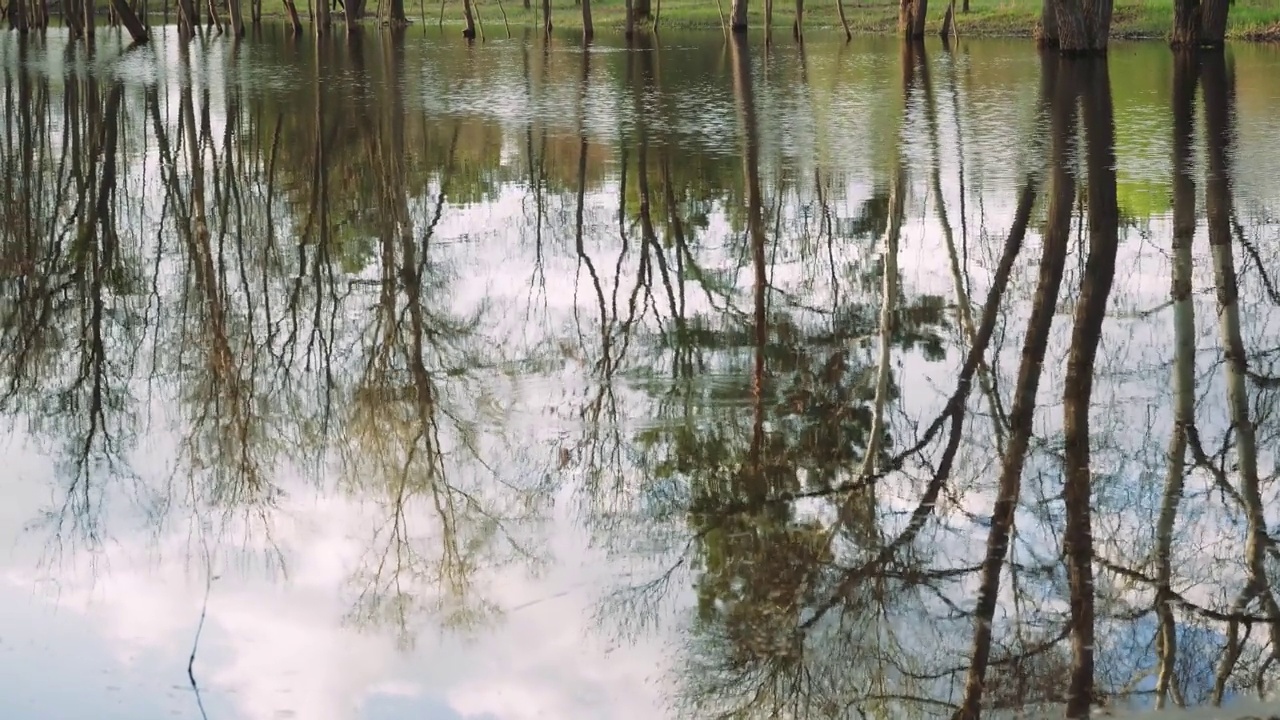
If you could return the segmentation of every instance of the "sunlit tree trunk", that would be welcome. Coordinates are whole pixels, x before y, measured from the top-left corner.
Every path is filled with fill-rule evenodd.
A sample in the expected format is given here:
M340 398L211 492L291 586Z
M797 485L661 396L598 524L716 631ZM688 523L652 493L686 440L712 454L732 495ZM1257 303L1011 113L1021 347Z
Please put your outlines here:
M1113 0L1045 0L1055 5L1055 18L1058 41L1057 45L1063 53L1072 54L1105 53L1107 49L1113 10Z
M476 37L476 32L472 0L463 0L464 24L463 36L470 41Z
M318 36L324 35L328 33L331 27L331 12L328 0L316 0L315 5L314 33Z
M282 0L295 36L302 34L303 28L296 5L296 0ZM189 0L182 0L188 3Z
M1171 298L1173 305L1174 363L1173 379L1174 399L1174 426L1168 449L1168 467L1156 529L1156 609L1159 628L1157 639L1158 663L1156 697L1157 708L1164 708L1173 684L1177 652L1176 626L1171 597L1173 537L1185 480L1188 433L1194 422L1195 362L1196 345L1192 291L1192 247L1196 226L1196 187L1192 176L1194 147L1193 132L1198 56L1193 50L1176 54L1172 96L1173 126L1173 225Z
M242 14L242 9L241 0L227 0L230 27L229 31L235 39L244 36L245 29ZM121 0L113 0L113 2L121 2Z
M110 0L117 17L127 30L134 43L140 44L148 41L148 32L143 22L126 0ZM238 0L232 0L234 6L238 6Z
M1079 65L1071 61L1065 68L1080 73L1085 134L1087 146L1089 250L1075 312L1064 390L1064 486L1065 523L1063 539L1069 585L1072 629L1072 666L1066 701L1068 719L1088 717L1093 700L1094 666L1094 606L1093 545L1091 507L1092 477L1089 424L1095 359L1113 280L1118 243L1118 210L1116 188L1115 130L1107 62L1091 60Z
M731 32L735 34L743 34L747 32L748 26L748 0L733 0L731 13L730 26Z
M847 18L844 5L842 0L835 0L839 18L846 38L846 42L851 41L852 37L852 33Z

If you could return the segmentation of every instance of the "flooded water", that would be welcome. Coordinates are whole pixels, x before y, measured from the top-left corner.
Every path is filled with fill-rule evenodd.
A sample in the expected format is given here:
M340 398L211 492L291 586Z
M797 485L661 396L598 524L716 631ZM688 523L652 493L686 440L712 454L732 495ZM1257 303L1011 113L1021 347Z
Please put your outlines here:
M0 716L8 718L428 719L899 718L950 716L980 665L986 716L1063 702L1090 646L1095 702L1124 707L1247 697L1275 686L1279 645L1276 440L1280 440L1280 50L1237 45L1224 56L1174 57L1163 44L1115 44L1108 62L1040 57L1028 41L970 41L903 49L893 40L810 38L805 47L726 44L720 34L671 34L636 50L527 37L470 46L437 31L296 40L274 27L237 45L216 36L182 43L172 31L135 50L103 31L91 53L61 34L0 37L0 421L4 466L0 473Z

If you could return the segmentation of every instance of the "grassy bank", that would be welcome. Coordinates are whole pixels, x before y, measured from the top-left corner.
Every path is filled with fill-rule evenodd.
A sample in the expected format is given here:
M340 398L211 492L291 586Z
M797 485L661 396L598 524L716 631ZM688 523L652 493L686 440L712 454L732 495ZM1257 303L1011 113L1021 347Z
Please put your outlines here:
M963 36L1015 37L1032 35L1038 22L1042 0L971 0L970 12L957 14L959 33ZM1115 38L1161 38L1167 35L1172 19L1172 0L1117 0L1112 30ZM1280 0L1235 0L1230 9L1229 37L1235 40L1280 41ZM719 28L721 22L716 0L649 0L659 15L660 28ZM895 0L846 0L845 11L852 31L859 34L895 34L898 8ZM529 9L519 0L495 0L475 0L488 34L495 37L502 34L502 9L513 28L540 25L539 0ZM839 28L835 0L807 0L805 11L805 29ZM623 0L607 0L592 4L594 22L598 33L623 28L625 17ZM581 8L574 0L552 0L552 23L561 30L581 28ZM436 25L440 16L441 0L406 0L406 12L416 24L425 15L427 24ZM774 31L788 37L794 14L794 1L775 0ZM947 4L943 0L930 1L931 32L937 33ZM444 16L446 25L461 22L461 0L446 0ZM763 0L751 0L750 24L754 31L764 26ZM280 0L264 0L264 13L284 16ZM731 0L721 0L723 11L728 14ZM371 12L375 11L377 0L370 0Z

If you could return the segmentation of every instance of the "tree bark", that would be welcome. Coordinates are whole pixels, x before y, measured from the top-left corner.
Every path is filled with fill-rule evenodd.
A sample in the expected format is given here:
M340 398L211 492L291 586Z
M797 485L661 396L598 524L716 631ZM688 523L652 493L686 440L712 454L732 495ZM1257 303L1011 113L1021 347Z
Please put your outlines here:
M331 27L331 12L329 0L317 0L315 4L316 15L314 23L315 27L315 34L319 36L327 34Z
M544 28L544 37L550 38L552 33L553 27L551 11L551 4L550 0L543 0L542 4Z
M476 36L474 13L472 4L472 0L463 0L464 24L463 37L469 40L473 40Z
M288 15L295 36L303 34L303 27L296 6L295 0L283 0L284 5Z
M234 38L239 38L243 36L245 31L242 15L242 11L241 0L227 0L228 4L230 21L230 32ZM119 2L122 0L113 0L113 3Z
M1089 417L1096 353L1113 281L1118 243L1118 212L1116 188L1113 109L1106 61L1090 60L1078 65L1070 61L1064 70L1079 73L1083 90L1082 104L1087 147L1089 252L1077 301L1064 391L1064 485L1065 523L1063 538L1070 592L1073 661L1067 695L1066 718L1087 718L1094 698L1094 611L1093 542L1091 522L1091 470Z
M1229 10L1230 0L1203 0L1200 10L1200 31L1199 44L1206 47L1221 48L1224 44Z
M591 0L581 0L581 6L583 29L583 37L584 43L589 43L593 40L594 32L591 3Z
M1199 0L1174 0L1174 15L1173 26L1170 38L1171 45L1175 47L1194 47L1200 44L1201 17L1202 7Z
M925 24L927 17L927 0L900 0L898 28L900 36L910 39L916 39L923 38L925 33Z
M651 0L633 0L633 6L632 11L635 15L637 19L646 19L652 17L652 9Z
M804 2L804 0L795 0L795 18L793 26L793 38L798 41L802 40L803 36Z

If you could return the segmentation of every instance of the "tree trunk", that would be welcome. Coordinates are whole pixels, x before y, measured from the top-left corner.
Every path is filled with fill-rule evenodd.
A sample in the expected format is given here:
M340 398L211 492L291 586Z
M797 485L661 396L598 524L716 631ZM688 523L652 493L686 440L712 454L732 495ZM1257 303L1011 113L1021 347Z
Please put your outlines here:
M765 18L764 22L765 34L765 42L766 46L770 45L772 38L773 16L773 0L764 0L765 8Z
M1050 2L1054 2L1058 37L1058 46L1064 54L1105 53L1107 49L1113 8L1113 0L1046 0L1046 5Z
M802 40L803 36L804 0L795 0L795 18L793 26L793 38L798 41Z
M10 0L8 10L10 31L11 29L20 33L25 33L29 30L25 4L25 0Z
M1200 10L1200 32L1199 43L1203 46L1218 48L1224 46L1230 0L1203 0Z
M465 23L463 33L464 39L473 40L476 36L476 32L472 0L463 0L464 22Z
M999 596L1001 573L1007 553L1020 491L1020 483L1032 431L1038 387L1062 278L1070 235L1071 216L1076 190L1071 153L1076 130L1078 88L1071 72L1058 72L1058 60L1042 55L1042 97L1050 116L1051 143L1049 203L1037 289L1023 347L1010 422L1011 434L1002 459L998 494L993 510L975 611L974 636L962 704L953 716L956 720L977 720L981 715L985 676L990 657L993 633L992 625ZM1034 183L1029 181L1018 208L1018 218L1026 227L1034 201Z
M624 36L629 41L634 38L635 30L635 16L633 0L625 0L625 25Z
M900 36L910 39L924 38L927 7L927 0L900 0L898 28Z
M1171 596L1173 535L1185 481L1188 434L1194 421L1195 361L1196 345L1192 296L1192 247L1196 224L1196 190L1192 172L1194 168L1193 131L1197 77L1197 55L1193 50L1176 53L1172 96L1173 128L1173 222L1171 300L1173 304L1174 365L1173 380L1175 404L1174 425L1167 454L1168 469L1156 529L1156 598L1158 666L1156 692L1156 709L1163 709L1172 688L1177 656L1177 636Z
M315 5L315 13L314 29L316 36L321 36L327 34L331 27L331 10L329 4L330 0L316 0Z
M732 34L743 34L747 32L748 26L748 0L733 0L731 13L730 26Z
M146 43L149 39L146 27L125 0L110 0L117 16L125 27L135 44Z
M1196 47L1200 41L1201 16L1202 8L1199 0L1174 0L1174 15L1173 26L1170 38L1171 45L1175 47Z
M242 15L242 9L241 0L227 0L229 10L230 26L229 30L234 38L239 38L243 36L245 31Z
M542 7L543 11L544 35L546 38L550 38L552 33L553 27L551 11L551 5L550 0L543 0Z
M646 19L652 16L651 0L633 0L633 6L632 11L637 19Z
M1064 391L1064 487L1065 523L1063 538L1070 592L1073 660L1066 701L1066 718L1088 718L1093 701L1094 675L1094 607L1093 546L1091 510L1091 468L1089 418L1096 353L1113 281L1118 243L1118 219L1112 99L1106 62L1092 60L1080 65L1071 63L1062 69L1080 74L1087 153L1089 250L1077 301Z
M838 15L846 37L846 42L851 41L852 35L847 18L842 0L835 0L838 12Z
M583 29L583 37L584 43L589 43L593 40L594 32L591 4L591 0L581 0L581 6Z
M297 9L295 0L283 0L284 5L288 15L295 36L303 34L303 27Z
M92 43L96 32L96 9L94 0L83 0L82 8L83 30L86 42ZM80 0L70 0L76 2Z
M1056 48L1060 46L1060 35L1058 27L1056 0L1043 0L1040 21L1036 31L1036 40L1041 47Z
M404 0L391 0L389 6L389 20L391 25L396 26L403 26L408 24L407 17L405 13L405 9Z

